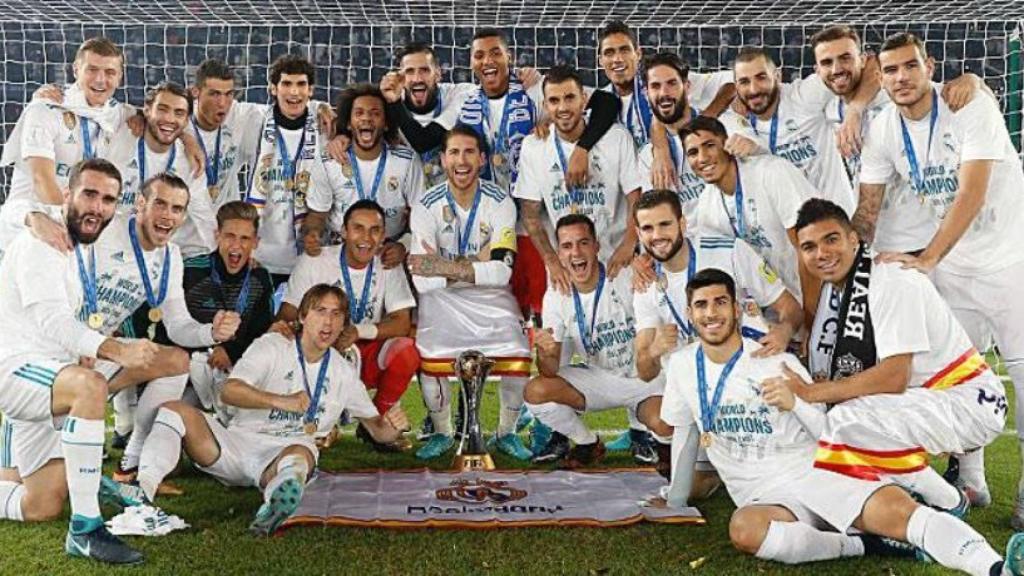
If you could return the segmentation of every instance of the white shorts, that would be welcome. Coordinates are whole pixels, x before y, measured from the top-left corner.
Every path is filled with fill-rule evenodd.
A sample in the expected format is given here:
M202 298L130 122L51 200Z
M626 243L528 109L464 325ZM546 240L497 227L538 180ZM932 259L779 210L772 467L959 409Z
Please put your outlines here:
M282 451L291 446L301 446L306 448L314 455L314 462L318 457L318 451L312 437L279 437L246 430L225 428L212 414L203 414L220 448L220 457L209 467L196 466L201 470L210 474L227 486L258 487L263 473L272 462L279 457Z
M577 366L566 366L559 368L558 376L562 378L585 397L585 411L596 411L622 407L634 408L643 401L653 396L661 396L664 392L664 377L660 376L648 383L638 378L627 378L599 367Z
M0 465L17 468L20 476L26 477L38 470L50 460L62 457L60 425L64 418L55 418L52 413L52 384L58 373L65 367L74 363L66 361L23 356L0 365L0 410L4 415L3 444L0 448Z
M892 483L886 480L874 481L857 479L823 470L810 468L807 473L789 483L769 488L749 501L744 505L774 505L784 507L796 516L797 520L821 530L833 529L840 532L846 532L861 514L866 503L875 492Z
M1017 298L1021 286L1024 286L1024 262L1020 262L988 275L964 276L947 272L941 265L932 272L931 279L971 338L972 344L980 351L988 350L992 338L999 347L1000 352L1007 361L1024 360L1024 303Z
M123 368L122 366L114 362L107 360L99 359L95 361L94 370L100 373L109 383Z

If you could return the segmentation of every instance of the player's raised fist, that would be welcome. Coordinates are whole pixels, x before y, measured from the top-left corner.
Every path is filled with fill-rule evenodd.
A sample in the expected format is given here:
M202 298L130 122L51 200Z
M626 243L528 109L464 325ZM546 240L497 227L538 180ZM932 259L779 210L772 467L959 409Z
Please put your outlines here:
M677 325L673 323L659 326L655 331L655 337L651 344L650 349L652 356L661 356L676 349L679 343L679 331Z
M241 317L237 312L233 311L220 310L216 314L213 320L212 327L213 337L216 342L224 342L233 338L241 322Z
M380 89L385 98L388 103L394 103L400 101L402 96L402 92L404 85L404 78L399 72L388 72L381 80L380 85Z

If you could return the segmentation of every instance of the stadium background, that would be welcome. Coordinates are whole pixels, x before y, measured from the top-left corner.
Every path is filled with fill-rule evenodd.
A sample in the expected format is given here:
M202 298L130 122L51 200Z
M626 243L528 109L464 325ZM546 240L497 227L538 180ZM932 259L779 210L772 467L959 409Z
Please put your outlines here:
M855 24L870 49L894 31L911 30L926 39L929 51L940 63L936 79L955 77L967 69L983 77L1000 99L1014 140L1020 150L1022 85L1020 33L1024 22L1022 2L833 1L679 2L601 0L528 2L523 0L409 1L388 2L303 0L271 1L180 0L135 2L121 0L45 1L6 0L0 3L0 128L5 142L23 107L39 84L72 82L71 65L76 48L84 39L101 33L122 46L126 54L125 80L117 98L140 105L146 88L163 80L190 83L196 65L206 57L220 57L236 68L240 99L266 102L267 65L284 52L307 54L317 66L316 98L333 102L346 83L377 80L394 65L393 50L414 39L434 44L448 81L473 81L469 65L469 42L476 27L497 26L507 32L516 64L546 68L558 62L576 64L590 86L607 83L597 61L597 34L604 21L619 17L634 27L644 51L677 50L694 69L704 71L727 68L740 46L764 44L781 64L786 80L812 72L813 59L806 40L826 23L841 22ZM6 193L10 171L0 172L0 193Z

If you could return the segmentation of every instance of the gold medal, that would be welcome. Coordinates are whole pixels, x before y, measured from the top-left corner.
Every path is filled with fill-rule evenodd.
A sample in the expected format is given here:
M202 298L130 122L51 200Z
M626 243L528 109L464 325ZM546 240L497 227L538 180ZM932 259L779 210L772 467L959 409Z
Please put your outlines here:
M160 308L151 308L148 314L148 319L153 323L159 323L162 319L162 313Z
M148 328L147 331L147 336L149 340L154 340L156 335L156 328L157 324L153 323L151 323Z
M303 427L304 433L310 436L314 436L317 430L317 426L315 422L306 422Z
M668 287L668 282L667 275L663 273L659 273L657 277L657 285L662 292L666 292Z
M352 164L348 163L346 164L342 164L342 169L343 175L347 178L353 178L353 169Z
M294 187L294 180L290 178L285 180L285 188L288 190L292 190Z
M702 432L700 436L700 445L702 448L707 449L711 447L713 438L712 434L709 432Z
M88 316L87 324L92 330L97 330L103 326L104 318L100 313L93 313Z
M505 159L503 155L499 153L495 153L492 158L493 165L497 167L501 167L505 163Z
M209 185L208 190L209 194L212 200L216 200L219 195L220 191L220 187L216 185Z

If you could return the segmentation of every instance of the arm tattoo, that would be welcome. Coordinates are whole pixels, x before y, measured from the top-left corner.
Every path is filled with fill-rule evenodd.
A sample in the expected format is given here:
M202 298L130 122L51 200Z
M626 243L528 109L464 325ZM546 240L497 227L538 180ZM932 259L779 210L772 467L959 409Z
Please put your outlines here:
M870 244L874 241L877 222L885 192L885 186L862 184L860 188L860 196L858 206L852 219L852 225L863 241Z

